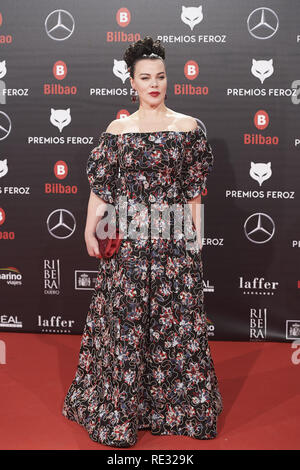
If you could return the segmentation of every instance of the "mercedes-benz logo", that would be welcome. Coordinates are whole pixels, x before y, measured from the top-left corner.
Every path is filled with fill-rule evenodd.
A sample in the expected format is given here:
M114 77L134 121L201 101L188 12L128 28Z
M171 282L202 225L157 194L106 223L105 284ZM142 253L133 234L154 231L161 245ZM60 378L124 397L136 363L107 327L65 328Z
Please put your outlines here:
M251 35L257 39L267 39L273 36L277 32L279 25L279 20L277 15L272 9L264 7L260 7L251 12L247 20L247 24L248 30Z
M73 32L75 27L75 22L73 16L66 10L59 9L50 13L47 17L45 21L45 29L47 34L51 39L59 41L65 40L69 38Z
M72 213L65 209L57 209L50 214L47 219L47 227L49 232L52 236L56 238L63 239L70 237L74 233L76 226L76 222L74 217Z
M11 131L11 127L12 127L10 118L9 117L7 114L1 111L0 112L0 140L7 138Z
M255 213L248 217L244 224L244 231L246 236L248 240L254 243L265 243L269 241L273 236L275 232L275 226L274 222L271 217L264 213Z

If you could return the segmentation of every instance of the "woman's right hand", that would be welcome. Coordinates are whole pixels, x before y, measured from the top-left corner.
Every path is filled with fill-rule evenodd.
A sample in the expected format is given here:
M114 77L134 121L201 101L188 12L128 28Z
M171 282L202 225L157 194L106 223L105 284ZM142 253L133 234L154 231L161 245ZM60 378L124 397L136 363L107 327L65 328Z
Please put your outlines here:
M98 241L97 237L93 234L86 234L85 237L86 246L89 256L98 257L99 255L99 248Z

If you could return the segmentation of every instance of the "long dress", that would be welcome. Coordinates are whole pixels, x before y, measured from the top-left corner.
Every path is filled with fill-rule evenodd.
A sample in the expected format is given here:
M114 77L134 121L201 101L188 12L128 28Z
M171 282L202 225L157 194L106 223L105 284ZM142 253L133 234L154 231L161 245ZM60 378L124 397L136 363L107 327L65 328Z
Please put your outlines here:
M217 435L217 417L224 409L208 341L208 323L204 307L202 249L196 244L188 245L187 240L196 236L194 221L189 231L182 230L180 235L172 212L170 210L170 238L162 236L164 224L158 217L151 218L151 206L155 205L161 209L174 204L189 207L187 201L199 195L206 186L207 177L212 169L214 159L211 146L199 125L196 129L189 131L166 131L114 134L102 132L97 146L90 152L86 168L89 184L94 193L116 209L116 225L124 231L125 227L119 220L120 211L126 209L127 216L126 225L129 234L128 226L148 227L148 237L124 235L118 252L109 258L99 260L97 277L81 341L78 366L73 380L65 397L62 412L65 417L83 426L92 440L108 446L129 447L137 443L137 430L148 429L154 435L184 435L199 439L214 439ZM151 223L156 227L158 235L151 237Z

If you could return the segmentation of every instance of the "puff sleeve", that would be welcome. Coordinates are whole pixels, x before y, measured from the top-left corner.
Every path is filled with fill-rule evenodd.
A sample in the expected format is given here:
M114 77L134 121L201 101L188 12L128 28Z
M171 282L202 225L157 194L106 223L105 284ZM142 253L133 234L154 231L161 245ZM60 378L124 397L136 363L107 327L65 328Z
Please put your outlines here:
M98 146L92 149L88 158L86 168L87 177L92 191L107 203L113 204L116 196L118 173L118 135L103 132L100 136Z
M187 200L195 198L197 196L206 188L207 178L211 171L214 161L211 145L207 140L205 134L199 126L194 130L186 133L184 145L184 155L181 170L181 185L184 195Z

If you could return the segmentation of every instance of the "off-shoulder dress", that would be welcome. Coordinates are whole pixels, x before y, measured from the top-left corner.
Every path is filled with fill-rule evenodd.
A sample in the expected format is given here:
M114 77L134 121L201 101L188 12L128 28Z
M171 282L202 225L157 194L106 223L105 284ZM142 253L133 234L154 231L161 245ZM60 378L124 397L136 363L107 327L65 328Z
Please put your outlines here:
M208 322L204 305L202 250L197 243L191 243L196 234L194 223L187 231L179 230L174 213L170 211L170 235L167 239L163 234L167 219L151 215L154 206L161 211L169 207L189 206L188 202L204 191L214 160L211 146L199 124L196 129L189 131L164 131L116 134L102 132L97 146L90 151L86 168L88 180L92 191L107 203L114 206L117 226L124 231L125 226L119 222L121 211L127 215L126 224L127 230L118 252L110 258L99 260L97 277L82 337L77 371L65 397L62 412L65 417L83 426L92 440L109 446L130 447L136 443L138 430L147 429L154 435L183 435L198 439L214 439L217 435L217 417L224 409L208 341ZM130 236L129 226L136 227L144 229L140 236ZM151 237L151 225L156 231L157 237ZM145 238L145 226L149 231Z

